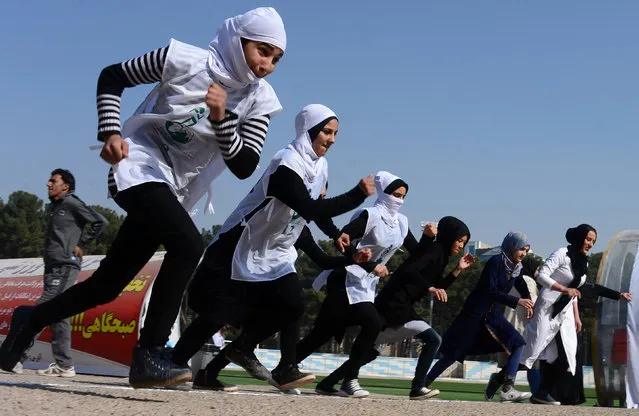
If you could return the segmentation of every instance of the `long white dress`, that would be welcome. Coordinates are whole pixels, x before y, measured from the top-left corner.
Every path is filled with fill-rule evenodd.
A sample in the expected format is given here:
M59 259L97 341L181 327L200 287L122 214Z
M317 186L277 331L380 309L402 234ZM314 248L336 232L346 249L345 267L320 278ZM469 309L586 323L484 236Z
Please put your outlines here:
M526 342L520 362L530 369L537 359L545 360L550 363L555 362L559 356L559 351L556 341L556 335L560 333L570 372L574 375L576 368L577 336L574 313L575 297L564 307L562 311L553 318L553 305L562 294L549 288L556 282L564 286L570 285L574 277L571 266L571 261L567 254L567 248L564 247L553 252L541 267L539 271L538 281L543 287L534 306L534 315L529 321L523 336ZM585 284L586 276L584 273L578 286Z

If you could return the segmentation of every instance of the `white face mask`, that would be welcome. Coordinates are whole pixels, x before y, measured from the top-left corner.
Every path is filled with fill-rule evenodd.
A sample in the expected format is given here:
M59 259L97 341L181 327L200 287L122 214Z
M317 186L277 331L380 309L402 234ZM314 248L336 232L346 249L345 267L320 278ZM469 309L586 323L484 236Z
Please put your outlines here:
M391 216L396 216L399 210L402 206L404 204L404 200L391 195L384 194L384 195L378 198L380 201L386 208Z
M404 200L389 194L386 194L384 191L392 182L400 178L388 172L380 171L375 175L375 184L377 192L377 200L375 204L382 213L382 217L385 222L390 225L393 226L398 224L398 220L397 215L399 210L404 203Z

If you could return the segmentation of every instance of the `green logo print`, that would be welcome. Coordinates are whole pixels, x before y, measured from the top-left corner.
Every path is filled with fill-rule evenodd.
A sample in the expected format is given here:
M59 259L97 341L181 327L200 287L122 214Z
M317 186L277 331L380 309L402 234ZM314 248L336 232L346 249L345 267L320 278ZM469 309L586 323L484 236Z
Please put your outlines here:
M175 141L181 143L187 143L193 139L193 132L188 128L196 124L201 119L205 117L205 108L200 107L190 110L189 112L191 116L181 121L166 121L165 127L170 137Z

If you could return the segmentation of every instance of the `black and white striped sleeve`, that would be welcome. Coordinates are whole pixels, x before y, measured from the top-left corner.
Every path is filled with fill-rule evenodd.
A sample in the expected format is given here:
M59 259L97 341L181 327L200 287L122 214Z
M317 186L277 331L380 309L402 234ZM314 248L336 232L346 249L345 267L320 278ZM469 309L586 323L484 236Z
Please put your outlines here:
M126 88L141 84L152 84L161 80L163 70L167 53L169 47L164 47L153 51L139 57L120 63L109 66L102 70L98 80L97 91L98 133L98 140L103 141L108 135L120 133L120 105L122 92Z
M218 145L228 168L234 175L241 179L246 179L254 172L257 167L268 130L270 119L269 115L256 116L240 123L237 115L228 111L228 116L219 122L211 121L212 127L216 135Z

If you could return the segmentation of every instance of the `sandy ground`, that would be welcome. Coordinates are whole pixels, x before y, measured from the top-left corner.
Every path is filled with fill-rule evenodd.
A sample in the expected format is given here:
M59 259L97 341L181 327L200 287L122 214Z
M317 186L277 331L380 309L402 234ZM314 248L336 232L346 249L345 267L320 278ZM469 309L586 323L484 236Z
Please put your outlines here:
M540 406L539 405L429 400L425 401L409 401L406 397L373 395L365 399L353 399L319 396L307 389L299 396L284 395L268 386L241 386L240 392L226 393L191 390L190 383L175 389L132 389L125 378L117 378L79 375L73 378L54 378L39 376L27 369L23 375L0 372L0 414L11 415L57 415L61 416L78 415L240 415L365 415L422 414L426 412L437 415L482 415L505 414L510 416L525 415L616 415L636 413L631 410L588 407Z

